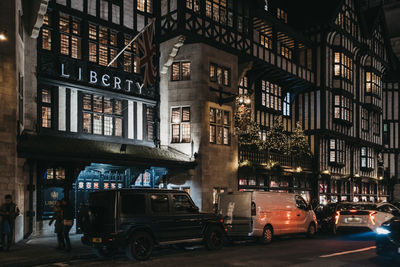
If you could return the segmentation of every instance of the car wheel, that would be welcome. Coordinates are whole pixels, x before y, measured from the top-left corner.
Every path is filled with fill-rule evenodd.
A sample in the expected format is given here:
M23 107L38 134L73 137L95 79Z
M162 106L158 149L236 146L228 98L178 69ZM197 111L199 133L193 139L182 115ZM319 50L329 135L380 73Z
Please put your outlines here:
M273 232L272 227L268 226L266 226L263 231L262 238L261 236L260 243L265 244L271 243L272 241L273 236Z
M97 257L101 259L108 258L112 256L114 253L116 251L106 246L96 246L95 248L94 246L94 251Z
M315 224L313 223L311 223L308 228L307 233L307 237L311 238L315 236L316 232Z
M223 230L219 227L215 226L210 226L208 230L207 230L204 238L204 242L207 249L212 250L218 250L222 248L224 240L224 234Z
M135 232L129 241L128 247L126 249L126 254L129 259L135 259L140 261L147 260L150 256L152 252L154 246L154 242L153 239L149 233L145 232Z

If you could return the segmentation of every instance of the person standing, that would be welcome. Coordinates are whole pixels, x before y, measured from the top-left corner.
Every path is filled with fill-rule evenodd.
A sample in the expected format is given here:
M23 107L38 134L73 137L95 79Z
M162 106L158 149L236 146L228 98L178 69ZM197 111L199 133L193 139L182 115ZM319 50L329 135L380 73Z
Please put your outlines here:
M6 195L5 198L5 202L0 208L0 215L2 216L1 229L1 241L2 249L9 251L11 247L13 237L14 229L14 223L16 218L19 214L19 210L15 203L13 203L11 195Z
M72 227L74 218L73 213L72 207L71 207L66 199L63 199L62 202L62 207L63 227L63 235L65 242L65 249L68 253L71 249L71 245L70 242L69 233Z
M55 232L57 235L57 242L58 244L57 249L64 249L65 247L65 245L63 233L63 216L61 202L62 201L58 200L54 208L54 214L52 218L49 223L50 226L55 220Z

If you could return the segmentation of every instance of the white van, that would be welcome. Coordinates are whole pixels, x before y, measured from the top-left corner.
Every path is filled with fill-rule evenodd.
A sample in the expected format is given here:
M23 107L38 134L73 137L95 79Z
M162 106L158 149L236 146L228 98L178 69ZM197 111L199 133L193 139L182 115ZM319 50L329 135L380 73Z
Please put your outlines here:
M227 228L227 237L232 238L255 237L263 243L267 243L271 242L273 236L300 233L306 233L310 237L314 235L318 229L317 220L314 212L300 195L289 193L266 192L254 191L247 191L245 192L223 193L219 195L218 202L218 212L222 217Z

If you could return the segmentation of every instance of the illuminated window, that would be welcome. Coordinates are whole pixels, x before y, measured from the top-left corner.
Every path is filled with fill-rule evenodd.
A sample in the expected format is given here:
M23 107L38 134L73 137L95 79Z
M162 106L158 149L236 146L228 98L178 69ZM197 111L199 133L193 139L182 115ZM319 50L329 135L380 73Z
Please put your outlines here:
M272 47L272 39L269 37L263 34L260 34L260 44L266 48L271 49Z
M171 113L171 120L172 138L171 142L174 143L189 143L191 140L191 122L190 124L191 118L190 107L173 107Z
M77 19L65 14L60 13L59 23L60 39L60 53L66 55L70 55L72 58L79 59L81 58L81 53L80 20Z
M292 59L293 57L293 52L292 48L290 48L284 45L280 42L278 42L278 51L280 55L288 59Z
M375 163L373 155L373 149L366 147L362 147L361 150L361 168L374 169L374 163Z
M261 87L261 104L266 107L269 108L279 111L282 111L282 98L281 100L282 94L282 89L280 86L276 85L264 80L262 80Z
M290 94L291 93L287 92L285 97L283 101L283 115L286 116L290 116L290 104L291 100L290 98Z
M117 54L117 32L114 31L102 26L99 26L89 23L89 61L96 63L103 66L107 66L115 57ZM109 66L113 67L117 67L117 59Z
M219 85L229 86L230 84L230 69L211 63L209 67L209 74L210 80L211 82L215 82Z
M366 93L369 94L376 95L374 96L380 97L381 95L381 86L382 84L381 77L377 75L373 72L366 72Z
M277 8L277 18L285 22L286 24L287 22L287 13L283 10L279 8Z
M214 21L219 22L222 24L225 24L227 20L227 1L225 0L206 0L206 16L213 19Z
M186 8L187 8L194 11L195 12L199 12L200 10L200 0L186 0Z
M122 101L110 98L97 95L84 94L82 98L82 105L83 109L82 114L82 120L83 124L82 128L84 133L101 135L110 136L122 136Z
M344 164L345 162L345 144L344 140L334 139L330 139L329 148L329 162L331 163Z
M172 68L171 79L173 81L190 80L191 69L190 66L190 62L176 62L172 64Z
M152 0L137 0L137 10L144 12L150 13L151 15L152 11Z
M247 95L248 93L248 79L246 76L242 78L239 85L238 91L239 95Z
M351 99L341 95L335 95L334 106L334 118L344 120L350 122L352 121L352 103Z
M42 49L49 50L51 50L52 38L52 34L51 23L50 18L48 13L44 16L44 20L42 30Z
M214 108L210 108L210 115L209 119L210 125L209 129L210 133L210 137L209 139L210 143L222 145L230 145L230 113L231 112L220 109Z
M129 35L125 35L124 44L127 48L124 52L124 71L138 73L139 71L138 65L139 59L137 52L137 46L136 42L132 42L130 45L130 43L133 37Z
M52 115L52 109L51 105L52 103L51 90L49 89L42 89L41 94L42 92L42 127L45 128L51 128L52 126L51 122L53 121L51 119Z
M336 52L334 54L334 75L340 77L341 77L350 81L352 81L353 75L353 64L352 59L347 56L344 53Z

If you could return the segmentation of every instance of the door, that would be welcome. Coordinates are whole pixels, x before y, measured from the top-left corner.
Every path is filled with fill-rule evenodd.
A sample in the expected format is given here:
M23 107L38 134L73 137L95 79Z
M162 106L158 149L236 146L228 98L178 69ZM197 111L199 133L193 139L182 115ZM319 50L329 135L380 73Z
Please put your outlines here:
M203 224L198 209L190 199L188 195L181 193L172 194L172 200L174 223L177 233L177 239L189 239L201 237Z
M169 194L164 193L156 193L154 194L150 194L149 196L151 219L152 228L155 234L160 241L164 241L173 240L177 232L175 225L174 219L171 213L171 210L169 198Z
M309 215L308 206L304 199L301 196L297 195L295 197L296 205L296 209L294 215L295 215L296 225L295 232L306 232L309 224L308 219Z

